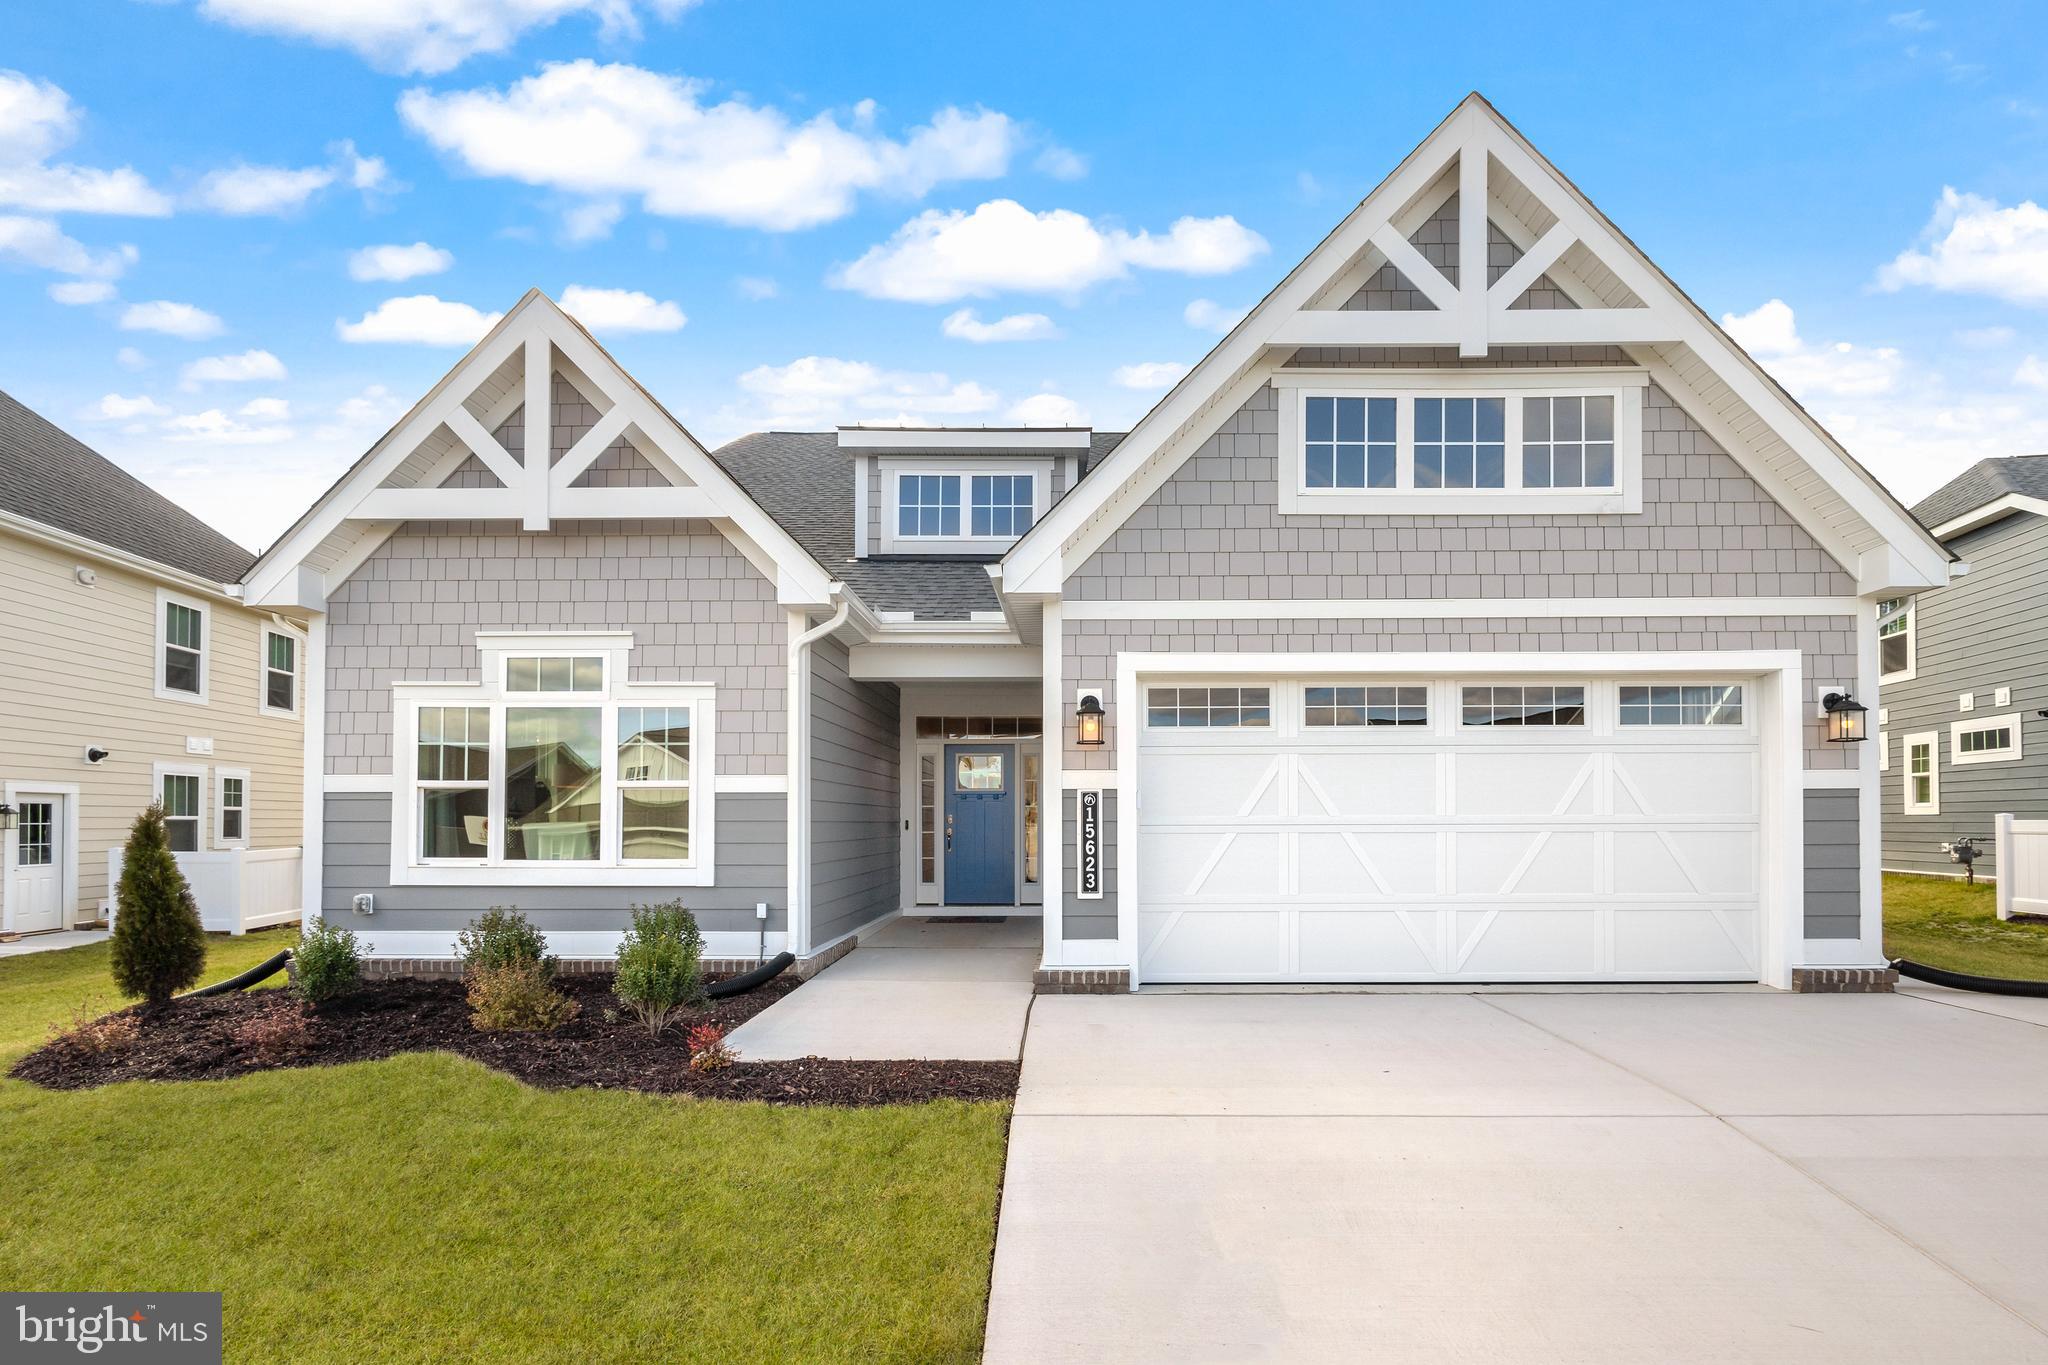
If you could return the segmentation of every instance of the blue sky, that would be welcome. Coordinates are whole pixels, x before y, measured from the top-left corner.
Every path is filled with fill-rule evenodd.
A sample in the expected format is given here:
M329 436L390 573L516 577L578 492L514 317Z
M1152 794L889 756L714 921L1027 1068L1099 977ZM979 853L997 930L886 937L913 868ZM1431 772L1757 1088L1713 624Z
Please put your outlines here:
M1531 6L1221 5L806 6L697 0L13 0L0 60L0 385L248 544L270 539L530 285L570 301L629 368L710 444L752 428L865 420L1131 422L1471 89L1479 88L1706 309L1721 317L1884 479L1910 501L1977 457L2048 450L2048 27L2027 5L1733 4L1670 16L1640 5Z

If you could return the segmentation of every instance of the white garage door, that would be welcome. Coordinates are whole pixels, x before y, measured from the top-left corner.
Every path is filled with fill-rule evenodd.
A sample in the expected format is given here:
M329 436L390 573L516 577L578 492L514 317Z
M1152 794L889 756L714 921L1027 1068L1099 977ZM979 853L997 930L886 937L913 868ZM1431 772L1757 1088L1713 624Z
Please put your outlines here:
M1729 678L1532 680L1487 678L1431 680L1306 679L1144 680L1138 783L1137 918L1141 978L1147 982L1417 980L1749 980L1758 977L1761 769L1755 684Z

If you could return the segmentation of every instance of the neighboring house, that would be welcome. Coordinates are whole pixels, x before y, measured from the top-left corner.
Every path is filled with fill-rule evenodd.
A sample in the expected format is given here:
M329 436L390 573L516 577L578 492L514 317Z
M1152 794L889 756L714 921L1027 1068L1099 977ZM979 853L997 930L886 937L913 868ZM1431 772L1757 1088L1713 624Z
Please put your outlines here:
M2048 639L2041 598L2048 581L2048 455L1982 460L1912 509L1966 569L1948 587L1884 603L1879 610L1882 688L1877 727L1883 797L1883 867L1894 871L1963 876L1942 846L1964 837L1978 841L1977 876L1996 875L1992 818L2001 811L2032 819L2048 815Z
M123 846L134 818L154 799L164 801L171 842L194 886L208 928L237 929L298 918L304 738L304 618L243 606L236 585L253 556L4 393L0 393L0 636L6 643L0 689L0 818L5 931L28 933L68 928L105 917L111 853Z
M1947 582L1944 549L1485 101L1468 98L1131 431L870 428L751 435L709 453L552 301L531 292L251 570L249 600L312 614L308 899L386 958L446 963L456 929L486 905L517 903L568 957L610 954L633 902L680 897L698 913L714 956L751 955L762 912L769 944L814 960L895 914L1040 916L1047 989L1184 981L1720 979L1826 983L1881 963L1876 746L1830 743L1820 697L1877 692L1876 603Z

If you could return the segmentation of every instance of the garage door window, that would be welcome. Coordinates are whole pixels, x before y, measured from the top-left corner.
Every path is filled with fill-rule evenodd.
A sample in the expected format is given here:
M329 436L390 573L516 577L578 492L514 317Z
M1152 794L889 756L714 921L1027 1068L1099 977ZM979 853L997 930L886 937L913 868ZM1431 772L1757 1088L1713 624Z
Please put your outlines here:
M1152 728L1209 729L1234 728L1268 728L1271 723L1271 689L1267 687L1154 687L1147 690L1147 722Z
M1625 727L1739 725L1743 724L1743 696L1741 685L1706 684L1702 685L1676 685L1620 686L1619 691L1619 721Z
M1304 688L1304 724L1310 728L1374 726L1426 726L1428 722L1427 688L1422 686L1312 685Z
M1462 690L1462 722L1466 727L1557 726L1583 726L1585 722L1585 689L1583 685L1467 685Z

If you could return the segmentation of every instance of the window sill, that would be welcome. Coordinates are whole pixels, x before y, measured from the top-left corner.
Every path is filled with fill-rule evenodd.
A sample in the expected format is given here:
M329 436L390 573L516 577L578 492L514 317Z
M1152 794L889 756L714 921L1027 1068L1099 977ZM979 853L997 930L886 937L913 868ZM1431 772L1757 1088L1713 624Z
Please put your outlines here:
M474 865L399 865L392 867L391 882L394 886L492 887L505 886L625 887L714 886L713 870L705 867L684 867L668 863L650 863L642 867L554 863L530 863L504 866Z
M205 693L193 693L167 687L159 683L153 692L157 699L201 706L209 705L209 699Z
M1316 490L1290 489L1283 484L1278 502L1281 515L1484 515L1499 516L1562 515L1619 515L1641 513L1642 507L1640 491L1615 490L1558 492L1526 489L1498 490Z

